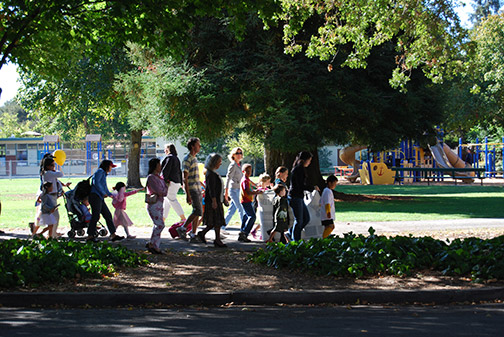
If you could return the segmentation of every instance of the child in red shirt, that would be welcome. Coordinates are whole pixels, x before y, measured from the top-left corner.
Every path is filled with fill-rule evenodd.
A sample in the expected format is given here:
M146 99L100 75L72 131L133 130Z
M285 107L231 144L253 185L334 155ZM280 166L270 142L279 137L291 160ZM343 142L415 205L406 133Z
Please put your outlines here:
M253 204L254 195L264 193L260 190L253 190L252 186L255 185L250 179L250 175L252 174L252 166L249 164L244 164L242 168L244 175L240 184L241 190L241 203L244 210L244 214L240 231L238 241L245 242L251 242L251 240L247 238L256 220L256 216Z

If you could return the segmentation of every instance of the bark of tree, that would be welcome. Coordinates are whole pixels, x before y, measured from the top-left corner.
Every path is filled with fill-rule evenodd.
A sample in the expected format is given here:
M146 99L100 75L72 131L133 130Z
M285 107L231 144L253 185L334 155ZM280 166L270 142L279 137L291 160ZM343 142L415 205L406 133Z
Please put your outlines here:
M296 157L297 153L282 152L280 151L265 148L265 155L264 159L265 165L265 170L274 180L275 174L275 170L280 166L284 166L288 168L290 173L292 169L292 166ZM325 187L325 183L320 172L320 167L319 162L318 153L317 149L311 149L310 151L313 155L312 161L310 165L307 169L307 183L313 185L317 185L321 190Z
M313 155L313 157L311 163L307 168L307 179L308 184L315 185L319 187L320 191L322 191L326 186L326 184L321 174L320 169L320 165L319 160L318 151L315 147L315 149L311 149L310 151Z
M142 130L133 130L130 134L131 135L130 150L129 152L128 169L127 186L130 187L141 188L143 187L140 181L140 158L141 146Z

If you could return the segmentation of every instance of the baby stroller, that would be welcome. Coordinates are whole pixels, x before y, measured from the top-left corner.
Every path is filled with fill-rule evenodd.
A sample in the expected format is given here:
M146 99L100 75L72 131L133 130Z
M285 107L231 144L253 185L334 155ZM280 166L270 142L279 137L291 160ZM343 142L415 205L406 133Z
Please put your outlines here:
M74 238L76 235L81 236L85 236L85 230L88 226L88 224L85 220L85 216L80 208L81 201L77 199L75 195L75 191L78 187L74 189L68 191L63 194L68 217L71 229L67 234L69 238ZM97 227L97 231L100 236L106 236L108 232L101 223L98 222Z

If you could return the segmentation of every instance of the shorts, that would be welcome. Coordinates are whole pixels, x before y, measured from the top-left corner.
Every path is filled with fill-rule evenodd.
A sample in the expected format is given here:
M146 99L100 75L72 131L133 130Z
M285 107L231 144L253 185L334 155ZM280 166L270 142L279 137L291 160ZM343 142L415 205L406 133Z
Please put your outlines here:
M202 194L200 190L196 191L190 190L189 192L192 202L192 210L193 208L191 215L199 216L203 216L202 199Z
M332 219L328 219L330 220L322 220L322 224L323 226L327 226L334 225L334 220Z

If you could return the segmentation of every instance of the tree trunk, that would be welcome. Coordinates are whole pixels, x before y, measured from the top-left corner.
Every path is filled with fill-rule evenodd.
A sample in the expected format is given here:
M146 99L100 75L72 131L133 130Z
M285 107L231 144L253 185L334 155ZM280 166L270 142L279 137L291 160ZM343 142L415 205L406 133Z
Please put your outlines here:
M141 188L143 187L140 181L140 158L141 146L142 130L133 130L130 134L131 135L130 150L129 152L128 169L127 186L130 187Z
M289 174L292 169L292 165L296 156L296 153L291 153L283 152L266 148L265 149L264 154L265 172L269 174L275 180L275 173L276 169L280 166L286 166L289 170Z
M292 166L296 157L297 153L290 153L273 150L265 148L265 170L274 180L276 168L280 166L284 166L288 168L290 173L292 169ZM325 187L325 183L320 172L320 167L319 162L318 153L317 149L312 149L311 152L313 155L312 161L310 165L307 169L307 183L311 185L317 185L321 190Z
M311 163L307 168L307 183L311 185L318 186L321 192L326 186L326 183L323 178L320 171L320 165L319 160L318 151L316 148L310 150L313 156Z

